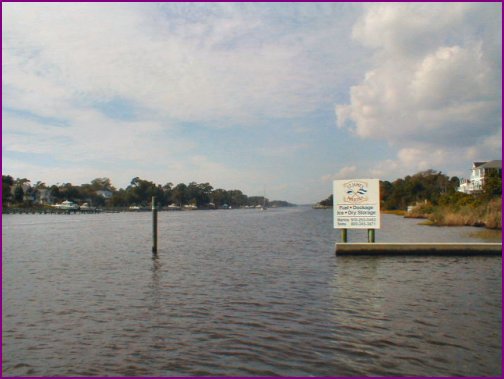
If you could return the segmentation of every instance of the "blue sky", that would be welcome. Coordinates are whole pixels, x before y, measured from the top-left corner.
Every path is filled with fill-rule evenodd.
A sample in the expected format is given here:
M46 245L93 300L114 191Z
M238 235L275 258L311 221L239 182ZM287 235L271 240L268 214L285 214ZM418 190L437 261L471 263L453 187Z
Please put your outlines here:
M329 196L334 179L370 177L391 180L431 168L456 176L467 176L473 160L499 159L502 154L502 89L501 3L381 3L371 4L347 3L2 3L2 173L28 178L35 182L84 184L98 177L109 177L116 187L126 187L135 176L158 183L209 182L216 188L240 189L249 195L261 195L265 189L268 198L308 204Z

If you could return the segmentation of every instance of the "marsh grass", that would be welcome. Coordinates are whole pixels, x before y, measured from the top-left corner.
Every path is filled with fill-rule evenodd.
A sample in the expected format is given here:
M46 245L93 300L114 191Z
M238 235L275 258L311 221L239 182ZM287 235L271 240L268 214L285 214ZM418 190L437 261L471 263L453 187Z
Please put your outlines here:
M469 204L461 206L452 206L448 205L440 206L434 206L429 203L420 205L416 207L404 216L408 218L424 218L428 220L419 224L424 225L449 226L478 226L485 227L489 229L502 229L502 198L496 198L487 202L481 203Z
M418 223L418 225L425 226L436 226L432 221L428 220L424 220L424 221Z
M382 210L381 213L385 214L389 214L402 216L406 216L407 212L403 210Z

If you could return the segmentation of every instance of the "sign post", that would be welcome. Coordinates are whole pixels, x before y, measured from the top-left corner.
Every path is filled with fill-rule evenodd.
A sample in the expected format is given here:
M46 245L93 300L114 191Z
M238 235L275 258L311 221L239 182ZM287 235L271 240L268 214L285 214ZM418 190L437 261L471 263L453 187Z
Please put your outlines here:
M333 183L333 195L334 229L342 229L342 241L347 243L347 229L368 229L368 242L375 242L375 229L380 229L380 204L379 183L379 179L353 179L349 180L335 180Z

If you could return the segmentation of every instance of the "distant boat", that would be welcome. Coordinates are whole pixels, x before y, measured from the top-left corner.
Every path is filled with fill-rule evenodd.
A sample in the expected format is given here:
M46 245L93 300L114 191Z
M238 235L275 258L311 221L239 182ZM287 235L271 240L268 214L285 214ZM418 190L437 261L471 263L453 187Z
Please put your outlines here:
M91 207L87 202L85 203L80 206L80 210L89 211L95 211L96 209L96 207Z
M323 204L318 203L312 206L313 209L327 209L332 208L331 206L321 205Z
M258 205L255 206L255 208L262 211L267 210L267 208L264 201L263 200L263 205L258 204Z
M80 208L78 204L72 202L67 200L66 200L59 204L54 205L54 207L59 209L66 210L77 210Z

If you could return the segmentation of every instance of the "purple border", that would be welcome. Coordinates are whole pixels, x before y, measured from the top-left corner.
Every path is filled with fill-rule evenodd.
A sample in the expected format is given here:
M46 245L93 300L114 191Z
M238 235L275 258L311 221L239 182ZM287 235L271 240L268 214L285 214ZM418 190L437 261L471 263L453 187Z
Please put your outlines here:
M134 1L128 0L124 1L114 0L109 1L110 2L116 2L120 3L129 2L150 2L154 3L157 1ZM501 363L504 358L504 354L502 354L502 345L504 345L504 336L502 336L502 324L501 326ZM2 1L8 3L25 2L41 2L39 1L26 0L16 1L12 0ZM292 1L281 0L277 1L260 1L263 2L289 2L293 3L308 2L306 1ZM470 2L472 1L463 1L449 0L445 1L439 0L429 2ZM501 301L502 299L501 306L504 302L504 297L502 294L504 291L504 286L501 280L502 291L501 294ZM1 296L2 302L2 306L1 315L3 320L3 290ZM494 3L498 2L501 3L503 1L491 0L483 2ZM338 1L320 0L319 2L345 2L343 1ZM63 2L56 0L47 0L43 2L46 2L50 3L55 2ZM393 0L387 2L397 3L401 3L405 1ZM504 271L504 265L501 260L501 275ZM193 1L197 3L203 3L212 2L214 1ZM178 3L187 2L187 1L174 0L176 1L169 1L175 3L180 2ZM306 379L313 377L288 377L293 378ZM236 2L238 1L223 0L220 2ZM94 2L99 3L105 1L85 1L88 2ZM502 312L502 305L501 307L501 317L504 316L504 312ZM228 378L246 378L244 377L225 377ZM359 1L349 1L355 3L362 3ZM192 378L189 376L179 377L182 378ZM3 82L3 69L1 74L2 78L2 84ZM1 364L2 366L2 374L3 372L3 358ZM70 378L84 378L82 377L67 377ZM2 242L2 238L0 235L0 245ZM3 355L2 347L0 347L0 351ZM504 83L504 79L501 84L501 89ZM0 212L3 217L3 208ZM2 269L3 271L3 259L1 264ZM243 1L246 2L257 2L255 1ZM3 134L0 137L0 141L2 140ZM254 377L257 378L268 378L266 377ZM468 378L479 378L477 377L465 377ZM2 103L3 101L3 90L2 92ZM504 103L501 98L501 104L504 104ZM501 150L501 160L503 155ZM502 208L504 214L504 204ZM2 174L3 172L3 163L2 165ZM2 322L2 326L0 329L4 328ZM384 378L392 378L390 377L381 377ZM437 377L429 377L432 378L439 378ZM504 191L504 184L503 186L503 193ZM2 62L3 64L3 56L2 58ZM501 370L502 368L502 362L501 364ZM419 378L418 376L413 378ZM99 377L93 377L96 378L101 378ZM157 378L155 377L149 377L152 378ZM355 378L360 378L358 377L352 377ZM409 377L403 377L406 378L411 378ZM72 0L68 2L73 2ZM2 159L0 157L0 162ZM23 378L22 376L18 378ZM0 192L2 192L1 188ZM3 33L3 27L2 30ZM1 126L1 120L0 123ZM63 1L66 2L68 1ZM166 1L161 1L164 2ZM501 127L502 129L502 124ZM3 153L2 156L3 158ZM107 377L110 378L112 377ZM123 377L126 378L128 377ZM173 377L176 378L178 377ZM446 377L441 377L444 378Z

